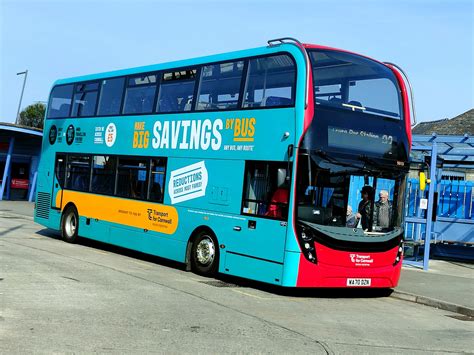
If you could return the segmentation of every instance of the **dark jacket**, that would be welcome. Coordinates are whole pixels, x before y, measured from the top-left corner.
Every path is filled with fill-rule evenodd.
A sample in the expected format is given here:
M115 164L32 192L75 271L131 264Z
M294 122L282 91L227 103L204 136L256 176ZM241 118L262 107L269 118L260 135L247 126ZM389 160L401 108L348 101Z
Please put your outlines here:
M362 200L359 204L358 209L358 213L362 214L361 215L361 221L362 229L365 230L369 228L370 217L371 213L371 201L369 200L366 201Z

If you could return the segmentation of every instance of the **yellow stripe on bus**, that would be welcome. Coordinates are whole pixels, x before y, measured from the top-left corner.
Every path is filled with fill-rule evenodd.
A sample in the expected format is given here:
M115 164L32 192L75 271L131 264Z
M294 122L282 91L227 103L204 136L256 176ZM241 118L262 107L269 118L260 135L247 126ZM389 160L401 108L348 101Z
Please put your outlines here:
M63 190L62 195L62 210L70 202L74 203L80 216L101 220L158 232L166 234L172 234L176 231L178 224L178 215L177 211L174 207L142 201L132 200L73 191ZM56 206L60 206L61 202L61 193L59 192L56 197Z

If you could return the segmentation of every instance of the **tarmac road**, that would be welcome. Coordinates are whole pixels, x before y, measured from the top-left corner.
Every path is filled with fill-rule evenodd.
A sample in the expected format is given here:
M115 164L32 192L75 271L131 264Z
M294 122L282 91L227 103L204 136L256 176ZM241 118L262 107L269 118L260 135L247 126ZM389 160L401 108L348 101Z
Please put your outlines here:
M207 279L185 271L181 265L157 258L86 240L74 245L62 242L57 235L32 222L30 218L2 213L0 217L0 353L100 352L131 353L155 352L160 353L222 353L226 352L263 353L448 353L472 352L474 348L474 323L453 318L459 315L367 292L362 293L343 291L288 291L238 279Z

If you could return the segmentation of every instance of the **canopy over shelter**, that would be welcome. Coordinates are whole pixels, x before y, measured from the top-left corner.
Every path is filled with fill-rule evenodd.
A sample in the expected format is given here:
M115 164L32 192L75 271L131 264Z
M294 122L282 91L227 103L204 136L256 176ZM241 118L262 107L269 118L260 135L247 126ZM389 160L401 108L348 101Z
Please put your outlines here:
M0 122L0 200L7 199L33 200L36 184L37 171L41 149L42 138L43 134L41 129L34 128L10 123Z
M474 244L474 184L470 176L474 176L474 137L468 135L458 136L431 134L433 135L413 135L411 163L428 172L430 181L428 191L420 191L417 179L409 181L407 189L406 228L406 240L424 243L424 256L423 265L424 269L428 269L428 264L431 242L456 245L458 256L462 258L470 258ZM459 177L459 179L450 179L450 177ZM446 169L451 171L446 175Z
M474 136L470 136L466 134L462 136L440 135L433 134L431 135L414 135L412 143L412 162L419 162L424 161L425 157L430 155L432 150L433 144L436 144L437 152L437 166L440 168L463 168L470 169L474 168Z

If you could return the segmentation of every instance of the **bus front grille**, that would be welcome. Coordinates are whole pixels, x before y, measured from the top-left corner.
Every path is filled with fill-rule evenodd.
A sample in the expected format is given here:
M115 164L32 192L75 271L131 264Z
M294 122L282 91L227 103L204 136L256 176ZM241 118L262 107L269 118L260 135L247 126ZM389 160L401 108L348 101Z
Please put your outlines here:
M40 218L49 219L49 215L51 199L51 194L42 192L38 192L36 204L36 216Z

